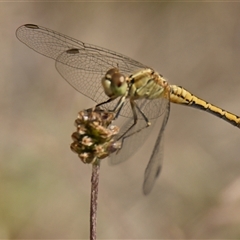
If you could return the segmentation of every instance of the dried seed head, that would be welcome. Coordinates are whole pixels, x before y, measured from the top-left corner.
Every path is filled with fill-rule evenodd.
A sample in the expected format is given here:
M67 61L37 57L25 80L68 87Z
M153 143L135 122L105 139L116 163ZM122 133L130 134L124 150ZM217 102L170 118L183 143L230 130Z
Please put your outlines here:
M89 136L84 136L82 139L81 143L83 143L81 144L85 146L89 146L93 145L93 143L92 138L88 137Z
M102 159L106 157L115 152L121 148L121 144L115 141L114 138L119 131L119 127L110 125L114 117L114 113L102 110L100 108L91 109L85 110L79 112L78 117L75 121L75 125L78 130L72 134L72 138L73 142L71 145L71 150L78 154L79 158L85 163L94 163L98 159Z

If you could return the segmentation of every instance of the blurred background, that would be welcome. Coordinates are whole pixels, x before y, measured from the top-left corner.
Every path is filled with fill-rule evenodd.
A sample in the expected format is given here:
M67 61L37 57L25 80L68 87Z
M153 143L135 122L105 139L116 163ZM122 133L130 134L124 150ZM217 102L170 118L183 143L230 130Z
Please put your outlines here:
M79 111L94 106L93 102L73 89L55 70L54 61L40 55L23 45L15 36L16 29L22 24L33 23L49 28L80 40L119 52L150 66L167 78L170 83L182 86L198 96L229 111L240 115L240 3L192 2L151 2L16 2L0 2L0 39L1 49L0 60L1 64L0 79L1 134L0 169L0 239L35 238L87 239L89 235L89 211L91 166L83 164L70 149L71 135L74 130L73 123ZM170 118L165 132L164 155L164 165L160 176L149 196L142 195L143 174L149 157L149 149L155 141L153 136L149 137L146 144L128 161L114 167L108 165L107 161L103 161L101 165L97 233L99 239L161 239L240 238L240 130L224 121L202 111L172 104Z

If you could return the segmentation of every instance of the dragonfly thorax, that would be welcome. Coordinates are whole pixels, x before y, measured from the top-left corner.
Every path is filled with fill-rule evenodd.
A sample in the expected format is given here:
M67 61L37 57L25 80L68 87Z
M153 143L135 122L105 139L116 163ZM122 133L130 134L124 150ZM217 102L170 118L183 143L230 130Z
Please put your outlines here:
M116 98L120 96L122 96L126 94L128 88L128 84L126 80L126 77L122 74L121 74L117 68L113 68L109 70L108 70L104 77L102 79L102 85L104 89L105 94L109 97L112 98Z

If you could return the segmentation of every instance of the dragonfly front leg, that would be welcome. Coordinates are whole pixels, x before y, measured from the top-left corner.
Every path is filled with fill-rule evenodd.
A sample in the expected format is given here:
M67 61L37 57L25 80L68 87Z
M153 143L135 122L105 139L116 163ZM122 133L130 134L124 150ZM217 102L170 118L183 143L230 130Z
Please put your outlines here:
M110 98L108 100L98 104L95 106L96 108L101 106L102 105L106 104L116 99Z
M115 113L115 115L114 120L118 118L116 117L118 117L123 106L126 98L125 96L122 96L119 100L114 109L112 110L107 110L110 112ZM96 108L102 105L109 103L117 98L109 98L108 100L103 102L96 105L95 108Z

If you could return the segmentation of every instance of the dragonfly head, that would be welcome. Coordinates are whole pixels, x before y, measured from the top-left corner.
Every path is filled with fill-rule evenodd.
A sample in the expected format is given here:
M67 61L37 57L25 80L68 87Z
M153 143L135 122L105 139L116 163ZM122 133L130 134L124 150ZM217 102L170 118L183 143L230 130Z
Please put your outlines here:
M128 85L125 76L119 72L119 69L115 68L111 68L113 69L108 70L104 77L102 79L102 85L104 89L105 94L109 97L112 98L117 98L117 97L125 95L126 92L128 88Z

